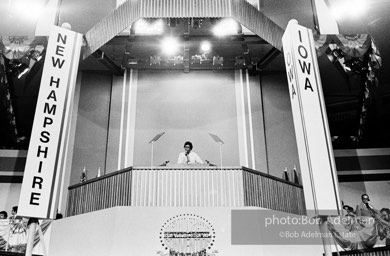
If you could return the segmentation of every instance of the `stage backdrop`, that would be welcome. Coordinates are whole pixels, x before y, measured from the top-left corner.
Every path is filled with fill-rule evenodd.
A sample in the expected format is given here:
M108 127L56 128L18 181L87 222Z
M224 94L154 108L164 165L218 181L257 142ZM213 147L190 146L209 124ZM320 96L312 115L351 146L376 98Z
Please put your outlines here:
M109 173L130 166L150 166L150 148L149 142L157 132L167 132L155 145L155 164L160 164L165 161L176 163L178 155L183 149L184 141L189 140L194 143L194 151L198 153L202 159L206 159L215 164L219 164L218 145L209 137L208 132L216 134L225 142L223 146L223 157L225 165L245 166L280 177L285 167L291 170L295 164L299 172L299 166L286 80L284 73L268 75L260 80L259 76L249 76L246 70L210 71L193 71L186 73L179 71L158 71L126 70L124 76L112 76L100 73L82 73L79 108L70 184L78 183L84 166L88 169L88 179L95 177L99 167Z
M124 77L115 77L113 81L106 168L109 172L131 166L149 166L151 157L151 146L147 143L157 134L166 131L162 138L154 144L154 163L158 165L168 160L172 164L176 164L179 153L183 151L184 142L188 140L194 143L194 151L198 153L203 160L208 160L212 163L219 164L219 147L207 133L217 134L225 143L223 147L223 165L228 166L245 166L267 172L261 97L259 78L247 75L245 71L193 71L186 73L179 71L164 71L154 72L148 71L126 70Z
M134 165L143 166L150 164L150 145L146 143L157 133L166 131L165 135L155 144L155 163L161 163L166 160L176 164L179 152L183 151L183 145L186 140L193 142L194 150L202 159L206 159L215 164L219 163L219 147L207 133L217 134L225 143L223 150L225 156L224 164L231 166L239 166L239 157L234 78L234 72L205 72L201 74L194 72L187 74L180 72L169 72L149 73L139 72L138 81L137 108L135 122L135 136Z

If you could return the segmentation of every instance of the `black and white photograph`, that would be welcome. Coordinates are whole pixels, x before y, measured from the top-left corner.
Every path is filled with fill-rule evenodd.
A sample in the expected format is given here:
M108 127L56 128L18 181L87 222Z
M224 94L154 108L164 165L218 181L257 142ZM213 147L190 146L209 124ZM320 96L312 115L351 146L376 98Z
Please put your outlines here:
M0 0L0 256L325 256L390 256L390 46L390 0Z

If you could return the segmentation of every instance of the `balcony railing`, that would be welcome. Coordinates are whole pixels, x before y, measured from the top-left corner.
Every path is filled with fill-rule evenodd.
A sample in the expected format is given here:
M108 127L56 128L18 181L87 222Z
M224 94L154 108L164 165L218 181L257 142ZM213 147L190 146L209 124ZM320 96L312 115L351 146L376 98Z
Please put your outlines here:
M376 248L357 250L347 251L333 252L333 256L339 256L337 255L344 256L389 256L390 254L390 246L385 246L383 247L374 247Z
M305 214L305 207L302 186L257 171L242 167L226 167L222 169L215 167L192 166L186 167L159 167L155 168L131 167L90 180L84 183L77 184L69 187L67 211L67 217L117 206L190 207L236 207L255 206L297 214Z

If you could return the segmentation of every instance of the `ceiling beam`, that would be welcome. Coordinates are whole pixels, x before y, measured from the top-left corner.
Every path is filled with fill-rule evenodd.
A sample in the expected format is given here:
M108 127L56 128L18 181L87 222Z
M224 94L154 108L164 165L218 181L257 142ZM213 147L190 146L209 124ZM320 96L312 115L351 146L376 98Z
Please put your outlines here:
M256 69L260 70L264 70L268 65L270 63L281 53L280 50L273 47L270 51L266 53L263 57L256 65Z
M123 75L123 70L117 65L108 57L106 56L104 52L99 49L93 53L92 56L93 56L101 63L109 69L113 74L118 76Z
M157 1L155 0L128 0L101 20L85 34L86 44L86 50L84 53L84 59L97 50L125 29L133 24L137 20L141 18L167 18L171 17L184 18L232 18L243 25L273 46L281 51L282 43L281 39L284 33L283 29L245 0L206 0L202 1L194 0L180 1L180 9L176 0Z
M194 42L199 42L207 40L211 43L226 44L268 44L266 41L260 38L256 35L244 35L243 39L235 38L231 38L227 37L219 38L212 35L183 35L182 38L183 41ZM124 45L130 43L159 42L164 36L156 35L145 35L141 36L135 35L136 36L131 36L131 40L128 36L117 36L111 39L106 45L114 46L117 45Z

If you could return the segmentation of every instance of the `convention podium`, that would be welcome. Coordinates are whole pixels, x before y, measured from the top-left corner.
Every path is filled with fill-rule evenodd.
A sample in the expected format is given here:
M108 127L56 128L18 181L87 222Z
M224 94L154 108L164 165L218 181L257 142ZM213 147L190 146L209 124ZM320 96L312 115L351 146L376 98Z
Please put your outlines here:
M78 184L69 187L66 216L72 216L118 206L159 207L248 207L253 206L301 215L306 213L302 186L261 172L244 167L226 167L222 168L214 166L194 165L175 165L171 166L145 167L130 167Z

